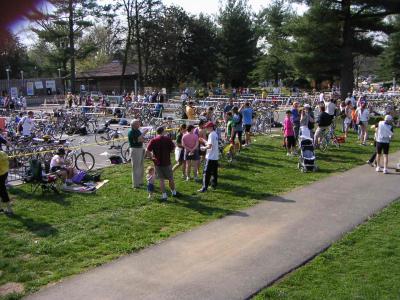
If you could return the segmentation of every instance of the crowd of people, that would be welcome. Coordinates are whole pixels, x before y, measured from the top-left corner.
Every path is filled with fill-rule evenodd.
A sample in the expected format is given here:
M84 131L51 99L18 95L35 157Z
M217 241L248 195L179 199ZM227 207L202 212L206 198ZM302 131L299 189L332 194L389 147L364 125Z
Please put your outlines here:
M141 129L141 121L137 119L133 120L128 135L132 168L132 188L137 189L143 187L146 178L149 198L153 198L155 190L155 180L158 179L163 202L168 199L166 181L168 181L171 197L180 196L175 187L174 173L181 167L182 179L188 181L194 180L201 183L198 192L203 193L209 190L217 188L218 178L218 162L220 158L221 141L228 144L232 144L239 153L243 147L251 146L251 130L256 114L250 101L243 102L240 106L235 105L235 98L230 98L223 109L222 117L216 115L214 107L210 106L204 111L199 113L196 108L195 103L188 95L184 111L186 120L193 121L181 125L174 141L169 137L168 129L162 127L156 128L156 136L145 146L145 138L146 132ZM327 98L322 92L315 103L306 103L302 106L297 102L291 103L291 108L287 110L282 125L285 149L288 156L297 156L298 140L306 138L311 140L317 149L326 133L335 130L335 125L341 123L345 139L351 130L357 133L360 145L367 146L370 114L367 97L355 97L349 94L345 101L340 102L334 97ZM393 117L387 114L382 121L372 127L375 132L374 139L374 145L376 149L368 163L374 166L378 172L388 173L388 162L389 146L393 136ZM65 150L60 148L50 161L50 170L57 173L65 182L69 183L76 172L65 163ZM27 113L21 112L15 120L19 134L23 136L31 136L34 121L33 111ZM162 100L159 93L149 94L149 101L156 101L161 105L157 108L162 112ZM78 99L69 92L66 97L66 105L71 107ZM145 158L149 158L153 161L153 165L144 170ZM7 139L0 136L0 144L7 144ZM2 186L1 175L7 177L7 172L0 174L0 186ZM7 196L3 195L3 200L7 203ZM89 95L84 101L91 101ZM176 159L172 162L171 156Z

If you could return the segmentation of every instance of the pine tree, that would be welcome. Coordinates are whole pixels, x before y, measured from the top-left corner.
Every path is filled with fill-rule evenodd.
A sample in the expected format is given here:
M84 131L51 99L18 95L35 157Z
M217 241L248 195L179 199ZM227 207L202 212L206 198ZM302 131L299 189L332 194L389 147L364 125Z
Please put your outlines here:
M264 53L259 59L256 65L256 69L253 73L254 77L259 81L273 79L277 85L279 79L284 79L290 76L292 72L291 61L291 46L289 26L294 17L294 15L289 6L287 6L283 0L276 0L268 7L261 11L257 18L256 25L259 40L264 42L263 43L260 50Z
M380 73L382 79L388 80L394 78L400 78L400 15L395 17L393 23L395 30L389 37L385 48L382 54L379 58L381 64Z
M400 13L400 6L398 0L329 0L304 0L299 2L305 2L312 8L311 13L333 17L326 20L321 20L314 29L318 30L319 26L327 26L327 23L335 23L340 26L338 31L332 36L320 36L320 39L333 39L335 42L334 46L339 48L339 57L336 62L339 66L340 70L341 92L342 100L346 97L348 92L353 91L354 81L354 76L353 72L354 64L354 57L357 55L374 56L378 55L381 50L373 38L373 33L389 33L393 29L391 25L386 23L384 19L388 16ZM323 52L318 46L309 54L318 58L323 56ZM313 28L309 28L309 34L313 36ZM311 14L307 14L303 17L309 18ZM331 65L328 58L327 64Z
M225 84L237 87L243 85L246 81L249 73L253 69L257 53L257 41L254 27L246 0L227 0L226 4L220 10L218 21L221 28L219 32L220 46L220 68L222 79Z

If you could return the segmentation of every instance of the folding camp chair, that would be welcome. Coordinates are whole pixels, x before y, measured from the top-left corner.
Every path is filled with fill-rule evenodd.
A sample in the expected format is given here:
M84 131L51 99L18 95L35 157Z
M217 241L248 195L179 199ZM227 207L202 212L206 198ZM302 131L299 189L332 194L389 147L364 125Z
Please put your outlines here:
M31 184L31 191L33 195L40 187L42 190L42 192L52 191L58 194L59 192L56 186L57 176L52 174L46 174L43 172L42 163L36 159L32 159L29 164L29 168L27 173L24 179L24 181Z

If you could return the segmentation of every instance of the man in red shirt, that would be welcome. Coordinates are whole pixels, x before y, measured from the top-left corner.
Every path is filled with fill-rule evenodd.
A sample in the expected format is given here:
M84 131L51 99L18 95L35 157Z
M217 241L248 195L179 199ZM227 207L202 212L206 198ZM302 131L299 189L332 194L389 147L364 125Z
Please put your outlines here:
M164 127L160 127L156 129L157 136L150 141L147 148L147 152L151 154L155 167L155 172L157 177L160 181L160 187L162 194L162 201L167 201L167 195L165 189L165 184L164 180L168 180L171 191L173 197L177 197L177 193L175 187L171 162L171 154L174 150L175 146L171 139L164 135Z

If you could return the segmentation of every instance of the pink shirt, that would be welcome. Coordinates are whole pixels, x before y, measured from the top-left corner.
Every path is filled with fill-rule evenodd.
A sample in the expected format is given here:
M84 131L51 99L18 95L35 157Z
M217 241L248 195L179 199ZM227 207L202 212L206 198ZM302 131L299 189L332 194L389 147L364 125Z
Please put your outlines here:
M284 136L286 137L290 136L294 136L295 135L294 133L293 124L291 120L291 119L286 117L284 120Z
M199 137L196 134L192 133L186 133L182 138L182 144L184 148L191 151L195 150L196 146L197 146Z

